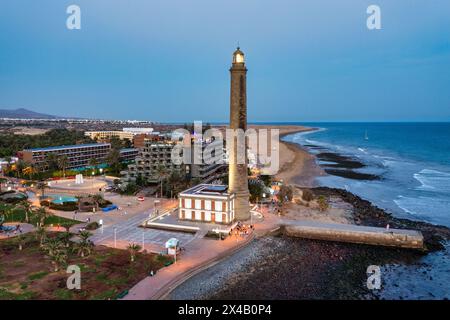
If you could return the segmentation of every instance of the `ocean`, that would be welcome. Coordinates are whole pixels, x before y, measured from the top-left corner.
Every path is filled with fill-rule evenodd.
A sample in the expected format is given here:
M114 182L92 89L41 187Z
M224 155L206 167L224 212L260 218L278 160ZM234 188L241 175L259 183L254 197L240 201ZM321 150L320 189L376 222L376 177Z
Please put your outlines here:
M318 178L317 182L321 185L346 189L354 193L399 217L424 221L450 227L450 123L295 123L304 126L320 128L316 131L288 135L284 140L298 143L307 148L309 152L316 154L327 152L333 152L356 160L364 164L363 168L352 169L352 171L374 175L380 178L371 180L359 180L333 175L328 175ZM324 166L330 161L317 161Z
M317 128L319 130L285 136L284 140L299 143L315 155L335 153L355 160L365 166L349 169L353 172L379 177L371 180L357 179L331 174L316 179L320 185L345 189L367 200L399 217L443 225L450 227L450 123L295 123L301 125ZM446 242L444 251L430 253L414 263L405 265L397 264L382 266L382 290L376 294L382 299L450 299L450 243ZM337 165L331 161L317 160L323 168Z

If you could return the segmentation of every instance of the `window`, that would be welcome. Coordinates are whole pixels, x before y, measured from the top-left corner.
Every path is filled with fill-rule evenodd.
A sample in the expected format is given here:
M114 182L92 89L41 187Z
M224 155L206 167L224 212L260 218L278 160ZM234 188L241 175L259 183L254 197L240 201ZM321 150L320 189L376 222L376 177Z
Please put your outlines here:
M222 201L215 201L215 210L218 211L224 211L222 207Z

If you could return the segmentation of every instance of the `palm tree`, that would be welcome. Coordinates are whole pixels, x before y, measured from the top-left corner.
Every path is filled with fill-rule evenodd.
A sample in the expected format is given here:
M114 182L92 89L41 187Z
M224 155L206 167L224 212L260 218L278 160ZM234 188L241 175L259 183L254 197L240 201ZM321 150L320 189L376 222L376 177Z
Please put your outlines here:
M23 234L19 234L18 239L17 237L18 243L19 252L20 250L21 252L25 244L25 238Z
M60 241L57 239L53 239L46 241L43 247L49 257L52 261L52 263L54 266L54 271L56 272L58 271L60 266L62 266L66 265L68 257L67 249L64 243Z
M44 226L46 218L50 216L50 213L44 208L46 207L41 207L35 211L34 212L38 220L38 226Z
M9 206L5 204L0 210L0 218L3 217L3 220L6 220L9 214ZM1 220L0 222L2 222Z
M37 238L40 242L40 247L43 247L44 243L45 238L46 240L47 234L45 228L43 226L39 226L39 224L36 230L36 234Z
M66 232L61 233L58 237L60 241L61 240L65 245L67 249L70 245L70 239L72 238L72 234L71 233L66 231Z
M58 157L57 161L59 169L63 171L63 176L65 179L65 172L69 163L69 160L67 156L65 155L61 155L63 156Z
M120 169L120 151L116 149L111 149L111 150L108 155L106 161L109 166L114 172L118 173Z
M45 162L48 170L54 170L58 168L58 159L56 155L57 154L52 153L48 153L45 158Z
M4 174L7 175L12 171L12 167L11 162L12 161L11 156L10 158L9 156L4 158L5 162L7 163L6 166L3 171L4 171Z
M99 164L98 160L95 158L91 158L88 163L92 168L93 166L94 171L96 169L98 164Z
M28 175L30 181L31 179L32 181L32 175L34 175L37 171L35 165L32 163L25 163L25 166L22 172L24 175Z
M82 231L77 235L80 239L80 241L77 246L78 256L79 254L82 258L83 257L90 255L93 247L93 243L89 239L89 238L92 234L90 232L86 231Z
M158 165L155 173L156 176L160 182L161 194L161 198L163 195L163 182L168 175L169 173L166 167L162 165Z
M103 195L99 194L95 194L91 196L92 200L93 200L95 205L95 209L98 210L100 206L101 205L99 204L104 202L104 198Z
M25 169L26 165L24 161L23 160L19 160L15 163L15 167L16 173L17 178L21 177L24 169Z
M134 262L137 254L141 249L141 246L137 244L133 243L130 243L127 248L130 254L131 263L132 262Z
M39 181L37 185L37 189L41 191L42 195L42 197L44 197L45 189L48 188L48 184L44 181Z
M33 210L31 208L31 203L26 200L25 200L18 204L18 208L24 210L25 214L25 222L29 223L29 217L33 212Z
M6 180L8 179L1 177L0 177L0 194L2 191L2 184L8 181Z

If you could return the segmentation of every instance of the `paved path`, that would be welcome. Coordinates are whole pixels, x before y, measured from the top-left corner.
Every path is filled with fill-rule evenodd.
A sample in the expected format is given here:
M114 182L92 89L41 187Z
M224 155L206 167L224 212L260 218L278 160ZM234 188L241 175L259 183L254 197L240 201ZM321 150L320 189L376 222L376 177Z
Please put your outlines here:
M10 231L12 232L1 232L0 235L0 240L17 236L21 234L25 234L31 232L35 230L35 228L33 225L25 223L4 223L3 226L11 227L15 227L19 224L22 231L22 233L18 232Z

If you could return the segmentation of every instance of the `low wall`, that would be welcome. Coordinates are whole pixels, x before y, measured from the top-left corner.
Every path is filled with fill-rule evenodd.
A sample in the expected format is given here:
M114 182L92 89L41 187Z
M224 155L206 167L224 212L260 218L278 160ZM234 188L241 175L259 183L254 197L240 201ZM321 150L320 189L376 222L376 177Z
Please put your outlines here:
M392 229L358 226L354 225L321 223L306 221L294 221L294 222L283 224L284 233L289 236L311 239L354 243L397 247L417 249L424 249L424 242L422 233L414 230Z
M161 223L150 222L148 223L143 224L140 226L146 228L161 229L159 230L173 231L189 233L193 233L194 234L200 230L200 228L180 225L169 224Z

